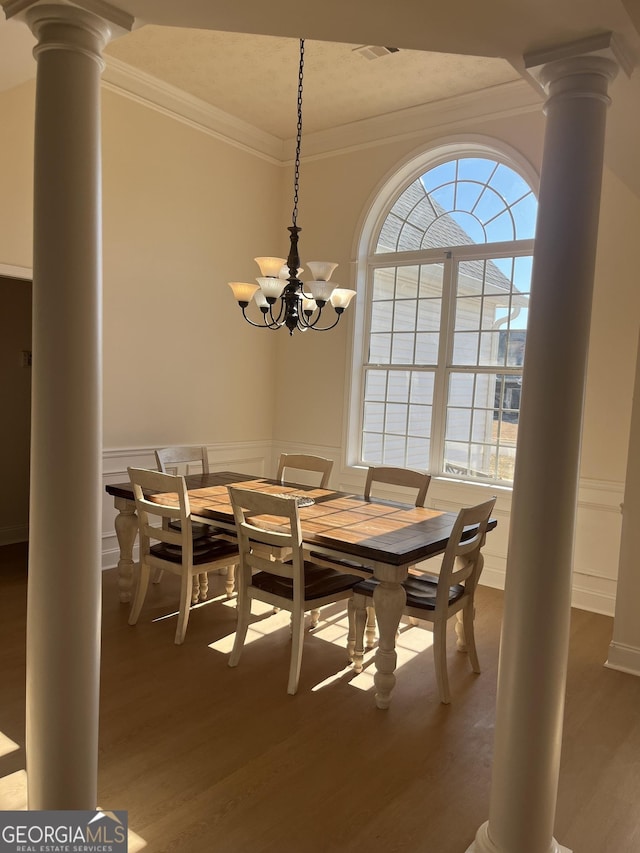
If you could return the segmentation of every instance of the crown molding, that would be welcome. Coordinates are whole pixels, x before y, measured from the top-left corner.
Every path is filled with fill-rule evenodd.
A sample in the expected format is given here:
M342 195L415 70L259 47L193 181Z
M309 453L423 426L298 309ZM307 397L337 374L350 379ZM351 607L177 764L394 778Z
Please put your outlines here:
M105 54L106 66L102 76L103 87L170 117L274 164L281 165L284 158L283 141L278 138L199 99Z
M540 110L544 98L529 82L522 79L466 94L304 135L303 160L310 160L423 135L437 128L439 132L465 126L475 119L491 120ZM294 138L284 141L201 100L107 55L103 80L105 88L164 114L274 164L282 165L292 163L295 147Z
M304 159L310 160L393 142L422 136L437 129L438 134L468 127L473 120L493 120L541 110L544 97L526 80L516 80L479 91L456 96L310 134L304 135L303 146ZM293 159L294 140L287 140L285 146L288 161Z

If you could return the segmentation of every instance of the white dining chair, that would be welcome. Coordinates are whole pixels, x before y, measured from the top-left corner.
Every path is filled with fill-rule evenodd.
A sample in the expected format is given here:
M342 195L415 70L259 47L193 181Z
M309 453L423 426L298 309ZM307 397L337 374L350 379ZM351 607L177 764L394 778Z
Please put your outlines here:
M188 621L190 603L206 599L208 586L207 573L236 563L238 559L237 544L214 537L200 537L194 540L192 533L192 522L190 504L184 477L144 469L128 468L133 489L139 526L140 556L138 583L129 618L130 626L137 623L147 593L151 570L167 571L181 577L179 610L175 638L176 645L183 643ZM178 528L161 524L164 520L179 522ZM153 501L152 493L159 493L160 497Z
M318 566L304 559L299 513L296 499L235 487L229 487L238 538L240 559L238 575L238 622L234 644L228 666L237 667L243 649L251 615L251 601L257 600L291 612L292 647L289 667L288 694L295 694L298 686L302 660L305 612L318 609L327 604L351 598L353 587L360 581L357 577ZM286 553L290 555L285 561L264 555L264 545L273 552Z
M448 620L461 611L465 642L463 651L467 651L473 671L479 674L480 670L474 635L475 593L484 562L481 551L496 499L494 497L484 503L460 510L447 545L438 577L425 574L408 576L403 585L406 595L404 615L432 623L434 637L433 646L436 677L441 703L448 704L450 700L446 653L446 632ZM354 612L349 622L348 653L356 672L363 669L364 639L367 610L371 605L378 581L372 578L358 582L350 606ZM470 536L469 531L470 526L475 528Z

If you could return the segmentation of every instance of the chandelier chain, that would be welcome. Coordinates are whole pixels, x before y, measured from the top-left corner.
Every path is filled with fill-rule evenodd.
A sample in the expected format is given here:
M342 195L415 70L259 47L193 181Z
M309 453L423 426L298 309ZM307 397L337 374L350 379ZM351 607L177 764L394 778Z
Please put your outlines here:
M294 174L294 199L292 217L292 223L295 228L297 224L299 189L300 161L300 154L302 134L302 107L303 85L304 59L304 48L305 40L300 38L300 57L298 79L297 102L297 123L296 144Z

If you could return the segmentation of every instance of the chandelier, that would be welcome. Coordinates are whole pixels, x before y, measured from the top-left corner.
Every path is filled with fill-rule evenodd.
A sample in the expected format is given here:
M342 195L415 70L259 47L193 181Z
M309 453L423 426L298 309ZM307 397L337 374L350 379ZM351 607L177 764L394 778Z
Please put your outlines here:
M261 275L256 280L258 284L242 282L228 282L230 287L246 321L255 327L275 330L285 326L291 336L296 329L303 331L310 329L324 331L334 328L356 292L339 286L329 280L336 267L337 263L310 261L306 264L314 280L303 283L299 277L303 271L301 267L298 249L298 236L301 230L297 224L299 192L300 154L302 131L302 103L304 56L304 39L301 38L297 96L297 128L294 173L294 185L292 223L287 229L290 233L290 246L288 258L260 257L254 259L260 268ZM247 314L247 308L253 300L262 314L262 322L254 322ZM327 318L326 310L330 303L335 313Z

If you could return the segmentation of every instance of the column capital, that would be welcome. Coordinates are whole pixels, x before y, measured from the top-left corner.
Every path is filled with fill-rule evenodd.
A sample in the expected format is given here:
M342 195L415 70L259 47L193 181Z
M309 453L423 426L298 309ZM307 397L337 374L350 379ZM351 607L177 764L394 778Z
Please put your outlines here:
M599 35L565 45L528 54L524 56L526 70L548 96L545 110L551 101L569 98L593 98L609 104L608 87L617 74L620 67L629 75L633 66L618 40L611 32Z
M136 18L103 0L38 0L0 0L7 19L14 18L25 22L40 41L52 42L50 46L83 48L82 39L78 39L77 33L81 31L89 34L97 40L94 49L101 51L105 44L113 38L131 31ZM64 40L58 28L62 25L74 30L67 29ZM66 41L69 34L75 31L75 36L69 38L70 44L54 43ZM53 34L52 26L56 28L57 38ZM87 46L88 51L92 52L92 46Z

